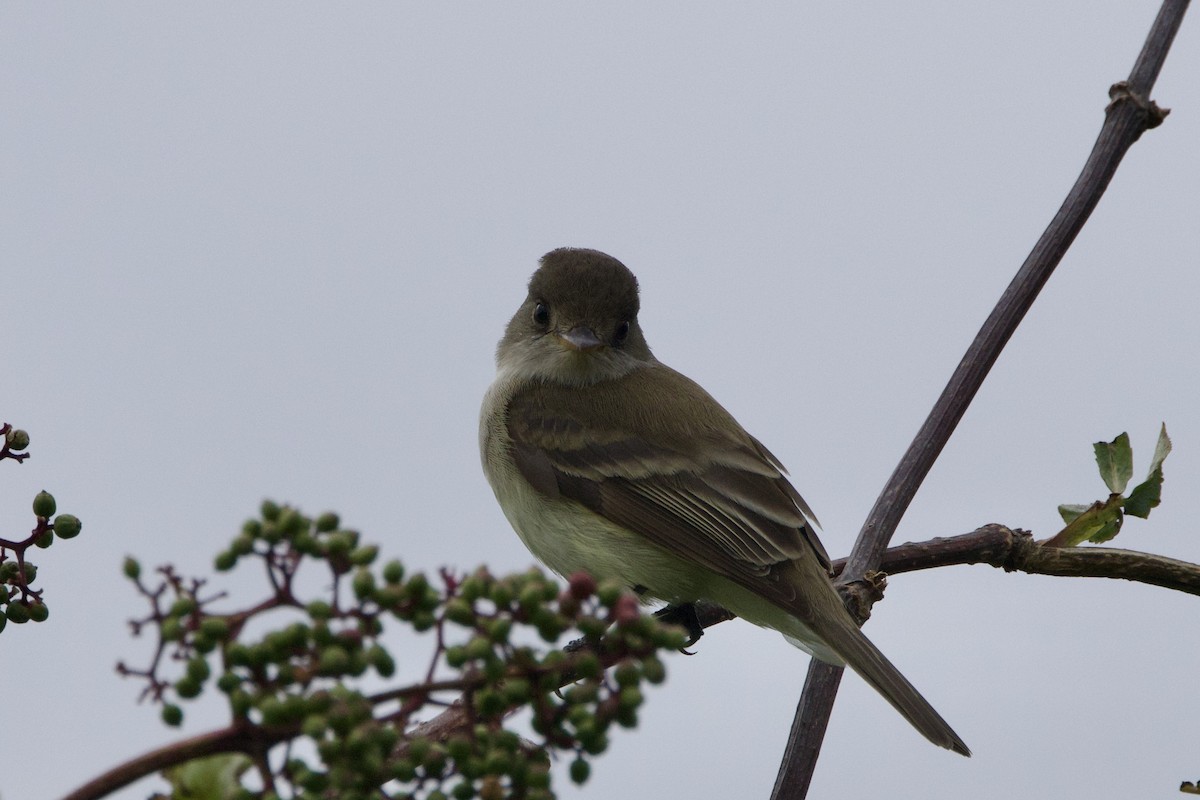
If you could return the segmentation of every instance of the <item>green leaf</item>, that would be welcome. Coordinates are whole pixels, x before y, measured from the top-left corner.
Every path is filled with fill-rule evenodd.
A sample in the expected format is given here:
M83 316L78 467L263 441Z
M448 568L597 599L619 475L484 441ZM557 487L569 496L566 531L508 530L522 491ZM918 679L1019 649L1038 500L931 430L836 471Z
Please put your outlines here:
M1132 455L1128 434L1123 432L1110 443L1100 442L1094 444L1095 455L1101 476L1111 493L1122 494L1133 474Z
M1095 544L1099 544L1110 540L1116 536L1119 532L1123 523L1124 515L1119 507L1113 507L1112 513L1105 515L1099 528L1088 537L1087 541Z
M181 765L163 770L162 775L172 787L170 800L233 800L241 791L239 777L254 764L247 756L240 754L222 754L193 760Z
M1063 504L1058 506L1058 510L1064 522L1068 524L1072 522L1089 508L1089 505L1079 504Z
M1090 506L1060 506L1059 509L1065 520L1069 514L1074 516L1066 526L1053 537L1045 542L1046 546L1063 547L1074 547L1086 541L1099 542L1106 541L1114 537L1120 530L1123 520L1121 505L1125 498L1118 494L1111 494L1107 501L1098 501ZM1078 513L1074 512L1079 509L1083 509Z
M1172 447L1170 440L1166 433L1165 424L1161 428L1147 479L1133 489L1124 503L1125 513L1142 518L1147 518L1151 510L1160 504L1163 479L1162 464Z
M1161 470L1161 466L1166 457L1172 451L1172 444L1167 434L1165 427L1165 423L1162 423L1154 454L1150 467L1148 477L1152 476L1155 472Z

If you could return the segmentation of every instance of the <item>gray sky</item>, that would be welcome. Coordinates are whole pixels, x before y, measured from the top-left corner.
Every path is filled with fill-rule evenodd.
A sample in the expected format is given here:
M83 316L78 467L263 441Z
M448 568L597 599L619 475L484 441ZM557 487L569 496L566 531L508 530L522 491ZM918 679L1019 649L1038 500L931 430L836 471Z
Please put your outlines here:
M541 253L563 244L599 248L623 260L641 279L645 331L658 357L701 382L784 461L822 522L829 551L845 555L868 509L975 331L1061 201L1099 130L1109 84L1126 76L1158 3L1094 2L584 6L225 4L6 4L0 14L0 341L4 358L0 416L31 431L33 459L2 466L1 528L13 536L31 525L27 502L43 486L86 525L79 540L36 554L52 618L0 636L0 793L7 800L55 797L117 762L177 737L111 668L117 658L146 659L150 642L129 640L124 620L143 611L119 570L122 557L205 567L266 495L315 513L330 507L413 568L522 570L532 560L504 520L478 467L477 405L493 374L493 348ZM968 761L930 746L856 677L844 681L811 796L877 793L895 797L1174 797L1179 780L1200 778L1198 599L1126 583L1029 577L967 567L896 577L866 631L958 730L977 754ZM1052 534L1059 502L1090 502L1104 494L1089 445L1128 429L1141 475L1163 419L1177 447L1166 463L1165 503L1148 522L1132 521L1115 544L1200 561L1192 499L1200 488L1199 296L1200 292L1200 36L1195 18L1186 21L1154 96L1175 113L1133 148L1096 213L1002 357L905 519L895 541L956 534L992 521ZM562 797L764 797L770 790L808 661L775 634L732 622L706 635L695 656L670 658L668 683L650 694L640 730L616 736L582 792L561 781ZM216 697L210 711L189 707L189 735L221 723ZM236 597L258 596L258 574L225 578ZM426 652L417 650L401 666L419 670Z

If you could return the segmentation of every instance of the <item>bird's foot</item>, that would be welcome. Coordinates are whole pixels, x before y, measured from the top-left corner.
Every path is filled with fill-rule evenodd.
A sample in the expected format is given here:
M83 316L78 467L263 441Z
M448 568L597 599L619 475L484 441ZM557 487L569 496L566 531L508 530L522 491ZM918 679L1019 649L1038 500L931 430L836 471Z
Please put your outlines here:
M689 602L670 605L656 612L654 616L663 622L680 626L685 630L688 636L684 648L694 645L704 634L704 628L698 616L695 604ZM680 648L685 654L692 655L687 649Z

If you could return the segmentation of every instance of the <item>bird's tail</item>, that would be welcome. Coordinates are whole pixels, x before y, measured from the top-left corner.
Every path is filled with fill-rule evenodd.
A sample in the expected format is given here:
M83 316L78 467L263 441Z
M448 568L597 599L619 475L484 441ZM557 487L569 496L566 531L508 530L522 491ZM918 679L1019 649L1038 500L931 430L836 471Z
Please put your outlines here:
M922 734L933 743L968 757L971 751L959 736L931 705L854 623L849 615L825 617L831 624L821 626L826 630L815 631L843 661L877 691Z

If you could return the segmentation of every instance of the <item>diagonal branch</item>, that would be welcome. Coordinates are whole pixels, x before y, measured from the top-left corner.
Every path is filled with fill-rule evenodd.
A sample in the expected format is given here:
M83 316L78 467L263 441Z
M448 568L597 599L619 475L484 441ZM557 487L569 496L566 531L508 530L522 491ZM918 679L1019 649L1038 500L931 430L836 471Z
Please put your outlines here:
M844 580L858 580L879 565L891 537L905 511L996 359L1095 207L1126 152L1145 130L1159 125L1164 115L1148 98L1188 5L1187 0L1165 0L1127 80L1112 87L1104 125L1083 170L1060 208L973 341L936 404L867 516L847 565ZM772 796L773 800L802 798L806 795L843 669L815 661L811 664Z

